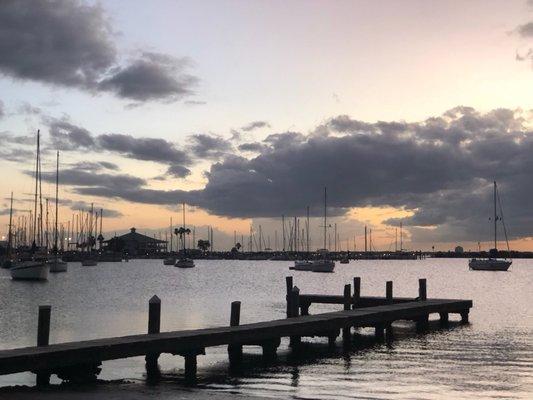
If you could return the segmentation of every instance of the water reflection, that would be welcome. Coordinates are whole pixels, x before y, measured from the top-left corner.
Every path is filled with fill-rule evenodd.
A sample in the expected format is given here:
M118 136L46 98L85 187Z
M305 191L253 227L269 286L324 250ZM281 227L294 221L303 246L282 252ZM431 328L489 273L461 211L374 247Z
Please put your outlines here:
M427 260L417 261L363 261L339 267L335 274L321 275L290 271L297 286L305 293L342 293L343 285L356 276L362 276L362 295L384 295L386 280L394 280L395 296L416 296L418 278L427 277L429 297L473 298L474 302L470 325L460 325L457 320L451 320L446 328L441 328L438 321L431 321L429 333L419 334L412 323L394 323L394 340L376 343L371 329L357 329L347 349L340 338L332 349L325 338L305 338L301 350L293 353L285 339L282 343L277 359L265 364L259 347L245 347L243 365L236 370L229 371L227 348L206 348L207 355L198 358L199 387L225 392L284 398L290 397L332 399L360 397L365 398L425 399L472 398L529 398L533 376L533 324L529 312L533 299L531 289L533 261L515 260L512 271L502 274L470 272L463 260ZM229 324L230 301L242 300L241 323L285 317L284 293L288 264L280 262L199 261L195 269L187 270L165 267L156 261L131 260L128 264L102 264L95 268L84 268L72 263L67 274L55 275L46 283L12 282L5 270L0 271L0 347L5 348L33 345L35 340L37 307L41 304L52 304L51 342L58 342L146 332L148 299L156 293L162 300L162 330L197 328ZM137 379L140 385L147 381L144 371L144 357L104 362L101 377L105 379ZM183 358L162 354L160 361L162 376L156 387L162 393L182 383ZM34 378L30 373L0 377L1 385L33 384ZM312 306L311 313L333 310L336 306Z

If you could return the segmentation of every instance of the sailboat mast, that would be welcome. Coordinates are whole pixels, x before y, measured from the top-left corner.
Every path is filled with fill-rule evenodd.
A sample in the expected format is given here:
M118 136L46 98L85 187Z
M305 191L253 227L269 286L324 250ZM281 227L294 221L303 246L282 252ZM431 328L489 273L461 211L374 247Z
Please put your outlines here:
M56 158L56 177L55 210L55 225L54 234L55 232L54 239L54 247L53 251L57 254L58 248L58 196L59 174L59 151L57 151Z
M34 206L34 210L32 235L32 246L35 250L36 244L36 240L37 220L36 216L37 214L37 207L38 185L38 177L39 179L38 172L39 153L40 139L40 130L38 130L37 135L37 152L36 156L35 177L35 185Z
M495 180L494 183L494 229L494 249L497 249L497 210L496 206L497 200L497 185Z
M185 254L185 202L183 202L183 232L184 230L182 241L183 239L183 249Z
M325 187L324 190L324 236L323 240L324 244L324 249L327 249L327 244L326 240L327 232L327 187Z
M310 250L309 235L310 224L309 219L309 206L307 206L306 213L306 224L307 222L306 231L306 250L308 254Z
M12 224L13 204L13 192L11 192L10 207L9 225L8 234L8 241L7 256L9 260L11 255L12 241Z

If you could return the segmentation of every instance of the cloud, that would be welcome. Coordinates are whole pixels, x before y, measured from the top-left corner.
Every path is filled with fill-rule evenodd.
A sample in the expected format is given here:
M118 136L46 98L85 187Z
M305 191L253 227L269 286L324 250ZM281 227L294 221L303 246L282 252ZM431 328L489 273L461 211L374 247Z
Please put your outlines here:
M231 151L233 147L229 141L219 136L203 134L195 134L188 137L189 142L188 147L195 156L202 159L217 160Z
M104 185L107 187L114 187L118 189L122 188L137 187L147 184L145 180L134 176L123 174L93 173L93 172L76 169L64 169L60 171L59 179L61 184L75 186L89 186ZM43 171L41 174L42 180L48 182L55 182L56 176L55 171ZM25 171L26 175L32 176L34 172L30 171Z
M188 64L185 60L154 52L142 52L135 58L127 63L122 62L113 40L115 34L111 26L110 20L103 9L99 4L93 5L76 0L44 0L36 2L9 0L3 0L0 11L0 73L15 79L35 81L56 86L73 87L93 93L102 92L111 92L119 97L140 102L152 100L163 101L174 101L191 94L198 78L184 72Z
M106 206L98 203L89 203L82 200L59 199L59 203L70 208L73 211L81 211L79 210L87 211L91 209L92 206L95 211L103 210L103 216L109 218L118 218L124 216L120 211L112 209L106 208Z
M181 165L175 164L177 165L172 165L168 167L167 172L167 174L173 177L179 178L183 178L189 175L190 175L191 171L187 168Z
M263 151L267 149L268 145L267 147L264 143L256 142L251 142L249 143L244 143L238 146L238 149L244 152L256 152L258 153Z
M2 119L5 115L5 109L4 104L1 99L0 102L0 119Z
M185 151L179 149L171 142L164 139L156 138L138 138L125 134L102 134L96 138L99 149L117 153L129 158L146 161L152 161L161 163L178 164L183 164L188 165L192 160Z
M4 0L0 9L0 71L15 78L33 80L56 85L92 88L100 75L116 61L116 50L111 38L111 28L101 7L87 5L77 1L67 1L46 0L35 2L22 2L14 0Z
M119 167L115 164L110 162L104 161L83 161L70 165L71 170L72 169L92 171L99 171L103 169L106 169L114 171L118 171Z
M519 35L525 38L533 38L533 21L529 22L525 24L517 26L517 31Z
M186 59L178 59L164 54L144 52L140 57L124 67L118 67L113 70L111 76L102 80L98 85L99 90L110 91L121 97L137 101L157 100L174 101L180 99L193 93L193 88L198 82L197 78L186 73L185 70L189 63Z
M264 121L253 121L242 127L241 126L241 130L248 132L257 129L266 127L270 128L270 124L268 122Z
M49 132L52 143L52 146L56 149L73 151L71 150L89 149L95 147L95 140L89 131L81 127L74 125L65 119L60 119L50 118L46 120L49 128Z
M39 115L43 112L42 111L39 107L33 106L30 103L26 102L22 102L18 108L18 113L24 115Z

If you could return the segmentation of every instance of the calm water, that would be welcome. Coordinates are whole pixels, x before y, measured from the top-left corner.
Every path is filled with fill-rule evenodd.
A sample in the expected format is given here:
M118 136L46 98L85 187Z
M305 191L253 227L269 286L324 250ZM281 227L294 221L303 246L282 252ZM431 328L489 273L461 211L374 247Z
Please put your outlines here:
M353 261L348 265L338 265L335 274L319 274L290 271L302 293L342 293L343 286L357 276L362 277L362 295L384 295L386 280L394 280L394 295L417 297L418 278L428 278L428 297L468 298L475 300L468 326L454 325L448 330L437 329L438 323L427 335L417 335L411 324L397 324L398 338L391 345L374 343L370 331L362 330L356 340L359 344L350 351L343 351L339 337L336 350L329 350L325 339L306 340L305 358L296 360L283 340L276 364L262 366L259 348L245 348L244 372L231 376L228 372L227 352L224 347L210 348L198 359L200 386L206 389L270 397L311 399L368 398L419 399L480 398L533 398L533 260L515 260L509 272L468 272L467 260L428 259L419 261ZM36 339L37 309L40 304L52 304L51 343L146 332L148 299L156 293L162 300L162 330L186 329L224 325L229 321L230 301L242 300L241 323L283 318L285 311L285 276L289 274L287 262L254 261L197 261L197 268L186 270L165 266L154 260L134 260L127 263L103 263L96 267L81 267L79 263L71 263L67 274L52 275L47 283L13 282L5 270L0 270L0 349L34 345ZM135 358L104 363L100 378L109 379L129 378L144 382L144 359ZM180 379L184 360L178 356L163 355L160 360L162 369ZM28 373L0 377L0 386L34 383L34 376ZM315 306L309 312L340 309L340 306ZM164 382L158 390L171 389L175 382Z

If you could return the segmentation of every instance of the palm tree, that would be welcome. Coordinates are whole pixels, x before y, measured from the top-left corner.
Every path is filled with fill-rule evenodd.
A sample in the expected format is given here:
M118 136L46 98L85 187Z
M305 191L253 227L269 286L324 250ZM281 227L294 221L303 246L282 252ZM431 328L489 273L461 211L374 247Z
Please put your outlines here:
M210 243L209 240L207 240L199 239L197 245L198 249L205 253L209 248L210 247Z
M179 229L177 228L174 229L174 234L178 236L179 236L179 240L182 241L183 245L183 250L185 253L185 235L189 235L191 232L192 231L188 228L186 228L180 227Z

